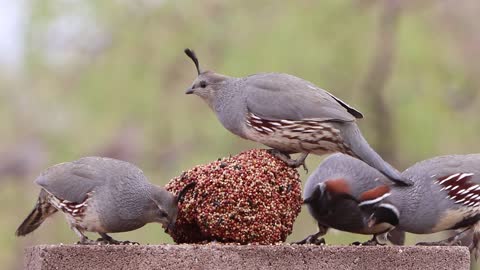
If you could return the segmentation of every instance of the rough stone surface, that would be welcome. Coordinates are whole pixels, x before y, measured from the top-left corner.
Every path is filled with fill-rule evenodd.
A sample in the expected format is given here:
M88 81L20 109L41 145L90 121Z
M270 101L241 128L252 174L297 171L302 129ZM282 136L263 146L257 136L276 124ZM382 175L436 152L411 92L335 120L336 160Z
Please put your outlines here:
M296 269L405 269L439 270L444 269L470 269L470 256L467 248L458 246L447 247L393 246L374 246L370 247L348 246L324 246L302 245L223 245L219 244L193 245L176 245L117 246L43 245L27 248L25 252L25 269L37 270L42 269L173 269Z

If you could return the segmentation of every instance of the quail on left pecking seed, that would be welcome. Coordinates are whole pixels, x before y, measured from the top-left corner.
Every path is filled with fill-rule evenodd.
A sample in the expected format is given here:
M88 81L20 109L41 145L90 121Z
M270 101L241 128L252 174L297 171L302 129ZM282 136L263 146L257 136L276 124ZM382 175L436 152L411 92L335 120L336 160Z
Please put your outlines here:
M124 243L111 238L107 233L124 232L137 229L148 223L155 222L161 223L165 227L167 232L173 229L178 213L178 202L182 197L194 184L186 186L176 197L162 187L151 184L139 168L130 163L109 158L95 157L86 157L75 161L63 163L50 167L39 176L34 182L42 187L37 202L34 208L16 231L17 236L27 235L36 229L50 216L58 211L63 212L71 228L80 238L79 244L91 244L102 243L117 244ZM85 236L84 231L100 233L101 239L94 241L89 239Z
M361 244L368 245L383 244L388 240L394 244L399 245L403 245L405 233L398 230L392 230L392 225L385 223L380 223L371 227L367 226L366 221L368 217L359 207L360 200L364 200L382 192L385 185L390 183L386 177L373 168L361 161L345 154L337 153L325 159L309 177L305 184L304 193L304 203L306 204L311 215L316 220L318 227L318 232L309 236L296 244L304 244L308 243L319 244L324 243L324 239L317 239L327 233L325 232L330 228L353 233L373 235L373 239ZM387 236L388 239L377 239L377 236ZM387 231L388 235L384 235Z
M362 160L388 177L392 181L405 185L411 185L410 181L401 178L400 173L377 154L369 145L362 135L355 121L363 116L362 114L341 100L310 82L291 75L278 73L268 73L256 74L241 78L230 77L209 71L201 71L197 57L192 50L186 48L185 53L191 58L196 67L198 76L186 93L200 96L216 114L223 126L233 133L243 138L259 142L273 148L271 152L291 166L298 167L304 164L305 159L309 153L320 155L337 152L345 153ZM289 154L302 153L298 160L291 160Z
M364 211L371 213L368 223L370 227L380 223L389 223L399 229L408 232L419 234L428 234L448 230L456 230L457 234L450 238L442 241L429 243L418 243L424 245L448 245L457 244L458 240L470 231L474 235L469 249L477 258L480 254L479 242L480 238L480 154L471 154L469 155L454 155L437 157L417 163L402 173L404 177L413 180L414 186L403 187L392 185L381 193L362 201L360 205Z

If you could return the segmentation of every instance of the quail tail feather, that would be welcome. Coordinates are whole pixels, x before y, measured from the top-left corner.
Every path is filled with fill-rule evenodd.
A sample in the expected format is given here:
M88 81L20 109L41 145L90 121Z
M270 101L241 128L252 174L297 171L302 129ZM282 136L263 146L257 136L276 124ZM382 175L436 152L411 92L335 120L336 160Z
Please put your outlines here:
M34 208L27 217L17 229L15 233L16 236L24 236L32 232L40 226L46 218L58 211L53 205L48 202L47 197L47 192L43 190L40 193L38 200Z
M363 161L383 174L392 181L398 184L407 186L414 184L409 180L403 178L398 170L397 170L388 163L381 158L379 154L374 151L365 139L361 133L357 125L348 125L343 130L345 135L344 139L346 143L350 148L352 152L356 155L356 157Z

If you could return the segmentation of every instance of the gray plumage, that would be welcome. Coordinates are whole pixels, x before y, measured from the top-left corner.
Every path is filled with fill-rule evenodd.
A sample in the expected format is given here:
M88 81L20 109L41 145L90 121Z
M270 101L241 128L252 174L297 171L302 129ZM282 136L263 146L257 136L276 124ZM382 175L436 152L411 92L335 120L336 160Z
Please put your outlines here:
M361 210L358 205L364 193L373 189L390 184L387 178L376 170L359 160L344 154L334 154L323 161L308 179L305 185L304 192L305 203L312 217L316 220L319 227L319 232L327 233L328 228L332 228L353 233L373 235L373 239L366 243L377 243L376 236L391 231L391 225L386 223L377 225L373 227L368 227L366 221L368 217ZM388 240L395 244L402 245L404 240L404 232L399 231L395 231L388 235ZM321 233L307 237L305 242L310 242L321 235Z
M159 222L165 227L171 229L175 222L178 210L177 205L177 197L167 191L163 188L150 183L139 168L127 162L108 158L94 157L86 157L76 161L63 163L50 167L39 176L34 182L42 188L36 205L34 209L17 230L16 235L25 235L36 229L48 216L58 211L62 211L71 227L81 238L81 243L87 244L92 242L83 233L87 231L99 233L105 242L118 243L105 233L131 231L139 228L150 222Z
M280 152L282 159L293 166L302 165L305 158L309 153L321 155L329 153L340 152L348 154L364 161L384 174L392 180L402 184L412 184L407 180L402 179L399 172L381 158L369 145L362 135L356 123L356 119L364 117L361 113L344 102L326 91L305 80L291 75L278 73L268 73L256 74L241 78L235 78L208 71L202 72L198 64L198 60L192 50L186 49L186 53L194 62L197 68L198 76L186 93L199 95L216 114L223 126L233 133L243 138L259 142ZM287 154L302 153L302 157L296 161L290 160Z
M393 218L392 224L405 231L420 234L426 234L449 230L463 230L467 229L473 231L473 242L470 249L478 256L480 234L480 154L471 154L469 155L454 155L437 157L417 163L406 170L401 174L406 178L413 181L414 185L408 187L392 185L389 195L380 200L370 200L360 203L366 207L374 209L370 223L383 222ZM452 244L456 237L446 242L441 240L441 244Z

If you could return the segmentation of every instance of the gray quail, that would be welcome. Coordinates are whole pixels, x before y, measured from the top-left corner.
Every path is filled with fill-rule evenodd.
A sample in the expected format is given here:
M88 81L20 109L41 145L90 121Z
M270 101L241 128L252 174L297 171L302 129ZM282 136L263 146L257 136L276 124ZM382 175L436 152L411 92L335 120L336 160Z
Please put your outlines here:
M41 188L37 202L34 208L16 231L17 236L27 235L36 229L50 216L58 211L63 212L71 228L80 238L79 244L92 244L96 242L87 238L83 232L87 231L100 233L102 242L115 244L122 243L111 238L107 233L124 232L137 229L151 222L161 223L167 231L173 229L178 211L177 204L179 200L191 185L175 196L163 188L150 183L139 168L127 162L109 158L93 157L86 157L75 161L63 163L53 166L44 171L35 181Z
M448 230L456 230L458 234L443 241L429 243L429 245L447 245L456 244L465 233L473 232L473 239L469 249L477 258L480 253L479 245L480 235L480 154L471 154L469 155L454 155L437 157L417 163L402 173L405 178L413 180L414 185L408 187L395 185L391 185L381 193L360 203L361 208L366 212L371 214L368 222L370 226L387 222L401 230L417 234L428 234Z
M195 52L186 48L185 53L191 58L196 67L198 76L186 93L200 96L216 114L223 126L233 133L243 138L259 142L273 148L272 153L294 167L304 165L304 161L309 153L320 155L336 152L345 153L364 161L384 174L391 180L406 185L412 184L408 180L402 179L399 172L381 158L369 145L362 135L356 123L356 119L364 117L361 113L330 93L305 80L291 75L278 73L266 73L256 74L241 78L230 77L209 71L201 71ZM302 153L298 160L291 160L289 154Z

